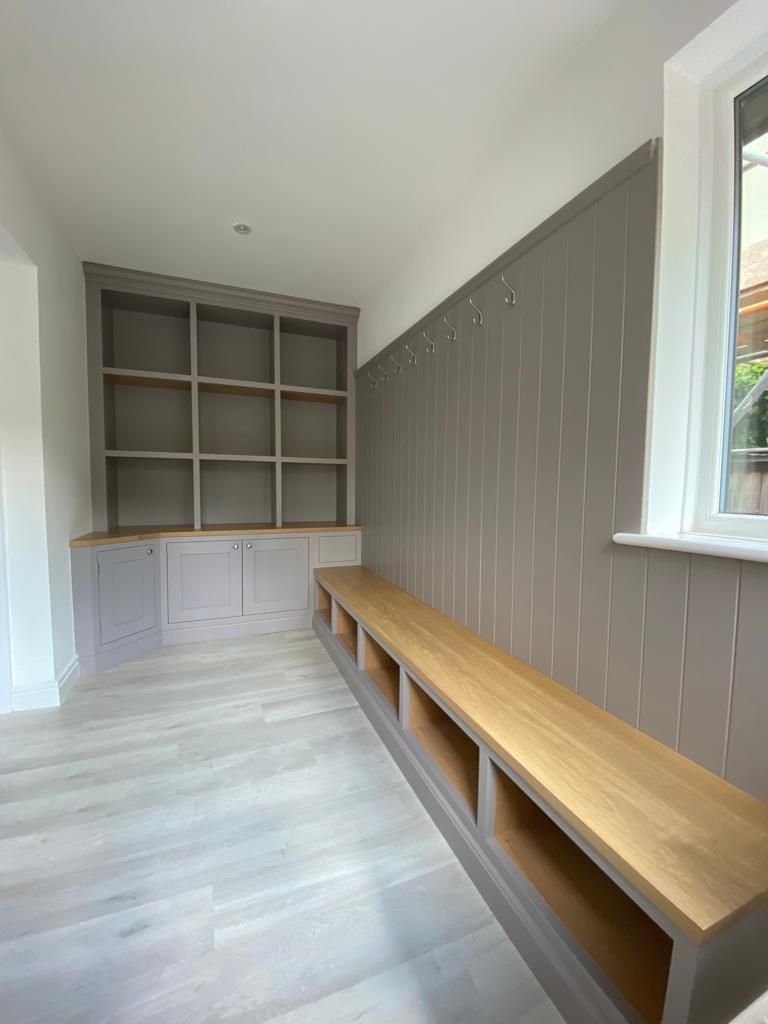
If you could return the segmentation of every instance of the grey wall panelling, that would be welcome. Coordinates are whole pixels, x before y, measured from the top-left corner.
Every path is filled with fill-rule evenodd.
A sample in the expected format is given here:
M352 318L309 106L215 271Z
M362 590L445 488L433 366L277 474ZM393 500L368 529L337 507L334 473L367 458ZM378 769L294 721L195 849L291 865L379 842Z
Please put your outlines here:
M760 654L768 596L768 565L614 546L613 532L637 528L641 511L655 256L658 150L649 142L435 309L358 371L358 512L363 527L364 564L608 710L761 797L768 797L768 747L762 739L768 714L768 688ZM474 324L470 296L483 313L483 325ZM422 330L436 343L436 353L429 355ZM515 304L501 278L501 273L517 295ZM406 343L416 354L416 365L409 364ZM454 343L443 318L458 332Z
M326 522L355 522L354 372L357 308L86 264L93 507L95 529L135 525L213 525L237 522L282 524L284 511L288 522L305 522L322 517ZM292 461L284 466L290 487L283 487L284 458Z

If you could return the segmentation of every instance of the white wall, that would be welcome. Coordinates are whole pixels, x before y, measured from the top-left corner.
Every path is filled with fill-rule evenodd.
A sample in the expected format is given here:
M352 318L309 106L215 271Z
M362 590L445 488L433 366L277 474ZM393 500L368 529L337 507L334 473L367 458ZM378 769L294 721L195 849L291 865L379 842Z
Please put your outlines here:
M523 111L511 111L508 131L497 156L471 190L455 198L430 231L423 233L361 313L359 363L366 361L477 272L649 138L661 136L663 125L663 63L730 5L733 0L629 0L553 80L546 92L532 97ZM446 159L450 159L451 146L472 145L471 125L459 125L446 147Z
M21 260L4 246L5 313L0 334L0 436L3 452L5 532L14 679L14 706L20 707L52 702L46 693L66 676L75 659L68 542L71 536L91 529L85 329L84 287L81 264L36 196L28 175L16 164L6 140L0 136L0 230L24 253Z

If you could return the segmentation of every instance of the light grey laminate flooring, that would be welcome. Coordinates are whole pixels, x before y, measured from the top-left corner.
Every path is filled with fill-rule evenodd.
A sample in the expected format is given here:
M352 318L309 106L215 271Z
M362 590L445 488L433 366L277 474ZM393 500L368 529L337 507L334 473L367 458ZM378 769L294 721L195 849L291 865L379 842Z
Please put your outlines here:
M198 1024L218 1021L285 1024L561 1024L560 1018L491 915L375 734L313 633L300 632L170 648L115 670L81 680L65 707L0 718L0 1023L5 1024Z

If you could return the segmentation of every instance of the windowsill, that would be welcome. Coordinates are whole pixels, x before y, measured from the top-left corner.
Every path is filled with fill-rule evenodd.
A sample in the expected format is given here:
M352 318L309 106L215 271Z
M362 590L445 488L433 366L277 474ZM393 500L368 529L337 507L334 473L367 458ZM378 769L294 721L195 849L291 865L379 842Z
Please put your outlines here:
M730 538L730 537L688 533L671 535L640 533L616 533L613 538L615 543L624 545L709 555L749 561L768 562L768 540Z

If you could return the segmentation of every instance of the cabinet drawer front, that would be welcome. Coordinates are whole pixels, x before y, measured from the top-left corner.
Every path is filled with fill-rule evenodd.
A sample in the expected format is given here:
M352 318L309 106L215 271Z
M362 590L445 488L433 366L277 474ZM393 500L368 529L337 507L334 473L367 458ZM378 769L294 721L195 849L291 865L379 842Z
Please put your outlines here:
M105 644L154 628L157 622L157 604L155 578L156 555L153 548L141 545L135 547L100 551L97 556L100 641Z
M234 617L242 615L242 541L216 541L168 542L167 549L168 618L170 622L185 622Z
M244 553L243 614L249 615L309 609L309 542L307 538L265 538L246 542Z
M360 558L359 547L360 534L356 533L341 533L337 534L320 535L318 541L318 561L320 565L335 565L348 563L357 564Z

